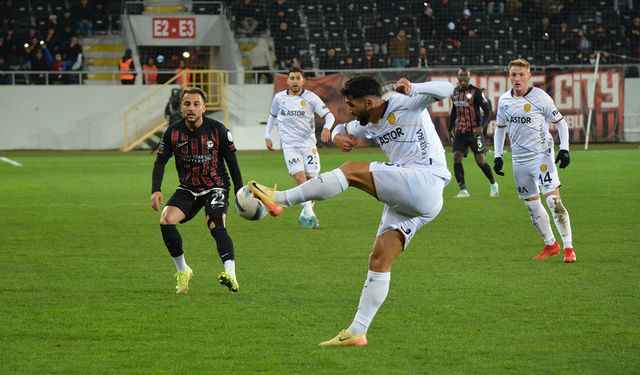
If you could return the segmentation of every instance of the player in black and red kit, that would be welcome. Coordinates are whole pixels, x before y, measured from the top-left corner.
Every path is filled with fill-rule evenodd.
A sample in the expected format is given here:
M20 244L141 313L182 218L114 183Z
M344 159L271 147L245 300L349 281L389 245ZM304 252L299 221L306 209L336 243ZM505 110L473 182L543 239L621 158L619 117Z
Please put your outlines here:
M180 108L184 119L170 125L165 132L163 138L158 147L158 151L152 174L152 184L151 207L157 212L164 201L161 187L166 163L174 156L180 184L163 209L160 221L160 227L165 244L176 265L177 270L176 277L177 281L176 294L186 294L189 289L189 282L193 275L191 268L186 264L182 246L182 239L175 225L191 220L204 207L208 227L216 242L218 252L225 269L218 277L218 281L232 292L237 292L239 288L235 272L235 261L234 246L225 226L225 221L229 203L230 182L225 163L228 168L236 192L242 187L243 183L233 141L231 134L223 124L215 120L203 117L205 110L206 94L198 88L188 88L182 92L180 99Z
M499 193L499 188L494 178L490 167L486 162L485 154L486 150L485 143L485 130L491 116L491 109L488 101L479 88L469 84L471 75L468 68L463 67L458 70L457 76L459 83L451 97L452 101L452 109L449 124L449 131L452 138L454 157L454 173L461 191L454 197L459 198L467 198L471 196L466 188L462 158L466 157L468 148L473 151L477 165L483 172L490 182L490 197L497 197ZM481 116L480 109L482 109L483 115Z

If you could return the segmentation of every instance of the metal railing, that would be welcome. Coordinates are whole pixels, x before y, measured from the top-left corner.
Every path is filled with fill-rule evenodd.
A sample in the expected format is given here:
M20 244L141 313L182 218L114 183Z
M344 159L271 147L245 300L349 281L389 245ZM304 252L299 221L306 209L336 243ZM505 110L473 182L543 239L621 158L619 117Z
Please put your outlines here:
M164 110L167 104L166 87L172 85L177 85L181 87L197 87L203 90L207 95L206 107L208 112L224 111L224 124L228 124L229 115L226 101L228 84L228 72L219 70L192 70L188 72L183 71L166 82L132 105L124 114L124 134L123 151L129 151L166 126L168 121L164 118Z

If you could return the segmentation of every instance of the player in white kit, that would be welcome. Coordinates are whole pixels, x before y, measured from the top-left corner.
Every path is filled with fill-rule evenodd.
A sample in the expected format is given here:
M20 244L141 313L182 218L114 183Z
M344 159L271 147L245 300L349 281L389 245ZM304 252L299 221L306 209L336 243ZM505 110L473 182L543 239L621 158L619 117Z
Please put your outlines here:
M502 95L498 101L497 126L494 135L495 156L494 161L494 171L503 177L503 151L506 134L508 131L511 145L514 176L519 197L524 200L529 211L532 222L544 240L545 246L541 253L532 259L543 260L560 253L560 247L552 231L548 214L540 199L540 193L543 194L563 243L565 264L577 261L573 246L569 214L561 201L559 189L561 185L555 163L560 162L559 168L565 168L570 164L568 126L549 95L544 91L535 87L529 87L529 80L531 76L529 63L523 59L515 59L508 64L509 77L513 88ZM549 123L553 123L558 131L560 142L558 154L553 160L554 142L549 130Z
M347 162L337 169L322 174L293 189L282 191L277 191L252 181L248 184L256 196L263 201L272 215L278 216L284 208L309 200L322 200L331 198L343 192L350 186L363 190L384 204L381 221L369 260L369 269L355 317L350 326L328 341L322 342L320 346L367 346L366 333L371 322L388 294L392 264L407 246L419 228L433 220L443 207L443 189L450 181L451 175L447 167L444 149L425 108L432 102L450 97L454 87L447 82L412 83L403 78L397 82L395 95L383 100L380 83L370 76L359 76L349 80L341 91L350 110L357 120L336 126L332 133L334 143L344 152L350 152L359 138L371 139L379 145L388 157L389 162Z
M325 104L316 94L304 88L304 75L301 69L294 67L289 70L287 81L288 89L277 93L273 100L267 125L265 137L266 148L273 151L273 143L271 139L272 130L277 125L281 141L285 162L288 168L289 174L295 179L297 186L318 175L320 168L320 158L316 147L315 124L314 113L325 120L321 136L322 142L329 142L331 134L331 128L336 120ZM319 222L313 210L313 201L302 202L302 209L299 219L300 224L306 228L319 228Z

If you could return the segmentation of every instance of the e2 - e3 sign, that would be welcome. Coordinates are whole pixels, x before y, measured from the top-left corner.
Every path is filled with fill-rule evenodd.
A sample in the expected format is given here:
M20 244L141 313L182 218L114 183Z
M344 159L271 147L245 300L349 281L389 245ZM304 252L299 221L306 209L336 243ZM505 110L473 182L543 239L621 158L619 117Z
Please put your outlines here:
M195 38L196 34L196 23L195 18L154 18L152 20L152 34L153 38Z

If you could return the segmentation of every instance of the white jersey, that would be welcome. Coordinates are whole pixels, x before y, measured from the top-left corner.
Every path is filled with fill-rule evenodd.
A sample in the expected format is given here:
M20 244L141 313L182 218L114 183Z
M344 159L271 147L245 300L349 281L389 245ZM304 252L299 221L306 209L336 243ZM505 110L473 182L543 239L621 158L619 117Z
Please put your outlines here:
M391 163L409 167L430 168L435 176L439 177L447 182L451 179L451 175L447 167L444 148L426 109L427 105L439 99L420 91L428 83L412 83L413 92L411 96L400 94L394 94L387 99L386 106L383 116L377 123L369 123L362 126L358 120L352 121L345 125L347 133L357 138L366 138L374 140L383 150Z
M325 117L329 112L329 110L324 102L314 93L308 90L304 89L300 95L288 95L287 90L282 91L276 94L271 105L270 113L276 120L283 148L292 148L296 147L305 148L316 148L315 123L314 113L321 117ZM271 128L268 127L266 137L270 138Z
M533 86L523 97L514 97L511 90L503 94L499 99L496 119L498 127L506 127L510 138L513 162L521 163L537 159L543 154L548 154L549 150L553 151L554 142L549 130L549 123L557 123L563 118L549 95L545 91Z

